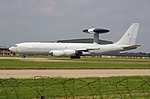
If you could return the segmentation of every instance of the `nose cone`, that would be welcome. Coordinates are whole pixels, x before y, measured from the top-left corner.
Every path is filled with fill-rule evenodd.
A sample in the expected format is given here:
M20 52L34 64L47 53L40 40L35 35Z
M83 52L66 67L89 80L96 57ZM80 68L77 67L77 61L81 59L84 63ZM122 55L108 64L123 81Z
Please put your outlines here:
M12 49L10 46L9 50L11 51Z
M13 52L16 52L16 48L12 47L10 47L9 50Z

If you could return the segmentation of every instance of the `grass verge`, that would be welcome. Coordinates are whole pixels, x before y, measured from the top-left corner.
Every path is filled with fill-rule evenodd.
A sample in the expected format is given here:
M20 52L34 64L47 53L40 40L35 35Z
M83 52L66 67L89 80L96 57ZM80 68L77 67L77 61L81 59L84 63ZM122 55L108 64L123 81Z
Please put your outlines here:
M150 69L150 60L148 59L113 59L93 58L83 58L79 60L80 59L73 59L75 60L68 59L66 63L66 58L57 58L49 59L49 58L46 60L58 60L58 61L42 62L35 61L37 62L30 60L32 61L26 61L10 59L0 59L0 69ZM60 59L62 61L60 62L59 62ZM65 62L63 62L64 60Z
M111 99L121 98L131 99L129 98L136 99L148 99L150 96L149 92L150 90L150 77L148 76L135 76L131 77L118 77L98 78L52 78L36 77L32 79L12 79L14 78L8 79L0 79L0 99L38 99L42 96L43 96L47 99L65 99L63 98L74 99L84 98L89 99L94 98L94 99L98 98Z

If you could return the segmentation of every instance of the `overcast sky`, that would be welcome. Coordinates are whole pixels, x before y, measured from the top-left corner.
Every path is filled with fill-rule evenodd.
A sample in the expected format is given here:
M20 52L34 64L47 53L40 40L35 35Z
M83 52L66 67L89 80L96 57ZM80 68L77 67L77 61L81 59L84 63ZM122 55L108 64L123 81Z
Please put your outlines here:
M31 41L45 41L78 38L93 38L93 35L87 34L82 32L82 30L92 27L106 28L110 30L110 33L100 35L100 39L109 40L114 42L118 41L130 26L134 22L140 22L140 27L138 36L137 41L138 44L144 44L136 50L132 50L132 52L150 52L150 0L0 0L0 45L4 45L8 46L17 43Z

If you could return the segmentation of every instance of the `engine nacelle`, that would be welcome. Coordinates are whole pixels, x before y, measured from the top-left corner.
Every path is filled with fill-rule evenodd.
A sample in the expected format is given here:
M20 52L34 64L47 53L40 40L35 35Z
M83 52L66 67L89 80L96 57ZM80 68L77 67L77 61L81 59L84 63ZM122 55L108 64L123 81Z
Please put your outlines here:
M67 49L65 50L54 50L50 51L50 55L53 56L58 56L56 57L63 56L72 56L76 55L76 51L75 50Z
M52 50L54 51L50 51L50 55L53 56L63 56L64 54L64 52L60 50Z
M91 29L86 29L82 31L90 34L97 34L106 33L110 31L107 29L94 28L89 28Z
M76 51L74 50L73 50L68 49L64 50L64 55L67 56L71 56L76 54Z

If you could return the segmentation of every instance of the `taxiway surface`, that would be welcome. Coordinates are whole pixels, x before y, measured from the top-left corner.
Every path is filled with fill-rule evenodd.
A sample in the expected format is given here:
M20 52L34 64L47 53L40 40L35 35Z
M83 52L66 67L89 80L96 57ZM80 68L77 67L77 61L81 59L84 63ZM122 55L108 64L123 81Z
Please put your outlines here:
M0 70L0 78L32 78L36 76L40 76L53 77L63 77L72 78L89 77L103 77L120 76L143 76L145 75L150 76L150 69L78 69L72 70L68 69L62 70L64 69L60 70L62 69L58 70L56 69L52 70L54 69L42 70L35 70L31 69L33 70ZM53 60L45 58L27 58L25 59L13 57L0 57L0 59L13 59L25 61L34 61L51 62L81 62L79 61L63 60ZM148 63L147 63L145 64L150 64Z
M85 70L0 70L0 78L32 78L36 76L54 77L63 77L72 78L89 77L103 77L120 76L143 76L145 75L150 76L150 70L148 69L102 69L98 70L94 69L94 70L87 69Z

